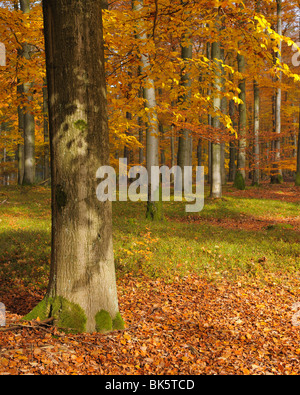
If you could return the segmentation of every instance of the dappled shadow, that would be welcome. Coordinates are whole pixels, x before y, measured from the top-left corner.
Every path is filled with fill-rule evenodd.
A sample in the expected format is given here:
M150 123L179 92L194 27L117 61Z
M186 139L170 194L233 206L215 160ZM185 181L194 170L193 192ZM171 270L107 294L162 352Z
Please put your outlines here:
M35 231L21 230L0 231L0 302L4 303L6 307L11 313L24 315L30 311L44 295L48 283L49 273L50 249L50 232L38 230Z
M216 212L214 217L210 217L208 212L198 215L191 216L183 214L182 204L179 208L180 214L168 211L164 222L145 222L145 230L151 231L152 237L161 239L162 243L154 246L157 251L157 258L161 259L160 248L165 256L173 256L176 250L180 253L180 245L183 249L191 243L192 248L185 250L187 254L192 254L188 257L192 262L201 261L202 254L216 246L220 254L225 254L229 260L231 256L234 261L240 261L240 257L245 256L245 260L253 258L257 260L265 256L280 266L291 259L296 263L300 257L299 247L300 243L299 218L290 218L274 220L262 219L258 216L237 213L238 208L226 208L224 213L224 207L220 208L220 212ZM133 210L127 218L122 217L122 225L118 217L114 219L117 226L115 237L120 236L125 242L131 238L141 237L142 228L139 224L139 217L144 215L144 206L140 205L135 212L135 217ZM184 260L183 255L179 259ZM247 264L243 260L242 265ZM174 255L174 260L178 259Z

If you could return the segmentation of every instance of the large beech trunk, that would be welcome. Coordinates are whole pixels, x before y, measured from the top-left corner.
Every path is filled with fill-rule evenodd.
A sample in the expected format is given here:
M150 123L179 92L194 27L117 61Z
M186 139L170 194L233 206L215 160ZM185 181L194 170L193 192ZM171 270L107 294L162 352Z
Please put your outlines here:
M47 295L43 302L26 317L33 318L38 315L40 319L54 316L58 326L75 331L87 332L106 331L122 327L122 320L118 311L118 305L112 239L111 202L99 202L96 195L97 181L96 174L98 167L109 164L109 143L103 45L101 2L92 0L44 0L44 12L49 108L52 178L52 256L50 280Z

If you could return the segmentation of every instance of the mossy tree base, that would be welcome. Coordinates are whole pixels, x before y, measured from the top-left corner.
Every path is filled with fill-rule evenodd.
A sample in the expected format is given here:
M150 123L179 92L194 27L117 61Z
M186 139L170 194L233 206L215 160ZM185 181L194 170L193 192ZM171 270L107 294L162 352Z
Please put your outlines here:
M101 310L101 311L97 313L95 318L96 322L96 331L102 333L110 332L111 331L116 330L120 330L124 329L125 325L125 324L119 312L113 320L112 318L108 312L104 310Z
M78 305L69 301L62 297L56 297L54 298L46 297L28 314L23 319L29 321L38 319L42 321L50 318L54 318L54 325L65 332L70 333L81 333L86 332L86 326L87 318L82 308ZM95 318L96 324L95 331L103 333L104 332L109 332L115 330L124 330L125 324L119 312L113 319L105 309L97 313Z
M296 172L295 186L300 186L300 172L298 172L297 174Z
M56 297L54 298L46 297L28 314L23 318L26 320L33 320L38 318L42 321L52 317L54 318L54 325L66 332L73 333L80 333L85 332L86 324L87 319L84 312L80 306L69 301L62 297Z
M147 203L147 207L146 218L153 221L159 221L163 220L163 211L162 192L162 188L161 183L158 190L157 190L155 195L156 199L153 201L151 201L150 197ZM149 198L151 195L151 191L149 191Z
M246 186L245 184L245 180L243 176L240 172L237 172L236 175L234 182L234 186L238 189L241 190L245 190Z
M158 202L148 202L147 207L147 209L146 218L153 221L158 221L163 220L162 207L162 202L160 201Z

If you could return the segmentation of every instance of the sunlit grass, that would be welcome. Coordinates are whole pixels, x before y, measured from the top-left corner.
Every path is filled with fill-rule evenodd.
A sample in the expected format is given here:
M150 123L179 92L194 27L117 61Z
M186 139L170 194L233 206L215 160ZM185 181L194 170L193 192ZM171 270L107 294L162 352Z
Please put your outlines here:
M270 200L229 197L226 193L223 200L206 200L204 210L196 214L185 214L185 203L173 202L164 203L165 220L161 222L152 222L145 219L146 203L118 202L113 203L113 231L116 268L118 276L129 275L136 276L142 273L152 277L163 277L170 280L175 276L183 276L192 271L209 280L227 279L240 281L246 279L250 281L257 279L263 282L288 282L298 276L300 261L300 239L299 230L288 224L276 223L277 219L300 217L299 202L291 203L278 200ZM50 189L37 187L31 188L10 188L1 189L0 202L7 198L7 203L0 204L0 280L19 283L41 288L46 287L49 272L51 232ZM272 219L274 225L256 230L238 227L238 223L241 218L245 222L255 219ZM230 221L230 227L221 225L223 220Z

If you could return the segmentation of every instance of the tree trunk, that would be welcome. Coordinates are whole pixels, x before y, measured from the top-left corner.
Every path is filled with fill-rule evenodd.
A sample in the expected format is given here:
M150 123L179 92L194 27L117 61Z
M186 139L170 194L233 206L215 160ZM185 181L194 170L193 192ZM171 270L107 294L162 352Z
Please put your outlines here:
M191 166L192 158L192 138L190 135L190 131L186 129L182 129L180 133L178 141L178 148L177 165L181 168L183 180L182 181L182 186L184 186L184 166ZM188 106L188 103L190 99L191 91L190 92L191 84L191 80L190 75L187 70L186 65L181 72L181 84L184 88L185 92L180 99L180 103L185 110ZM181 42L181 57L183 61L188 63L191 58L192 60L193 53L193 49L192 42L190 36L190 31L183 34Z
M210 197L215 198L222 198L222 185L221 162L221 143L211 143L211 159L212 163L211 168L211 186ZM217 69L215 77L213 99L214 111L221 110L221 99L220 95L222 82L220 61L221 57L221 47L219 42L213 42L212 45L212 61L216 63ZM215 116L212 119L212 128L220 128L220 122L219 117Z
M254 143L253 147L254 163L253 177L252 184L255 185L259 185L260 181L260 148L259 143L260 121L260 93L258 83L255 79L253 84L254 96L254 125L253 127Z
M295 181L296 186L300 186L300 110L299 113L299 130L298 135L297 152L297 159L296 176L296 183Z
M275 129L276 139L274 143L274 160L272 172L271 177L271 183L280 183L282 180L282 172L280 164L281 152L281 144L280 140L281 132L281 110L282 94L282 90L280 86L282 78L282 74L280 71L279 74L276 78L279 85L276 90L275 99ZM277 4L277 33L282 36L282 0L276 0ZM281 61L282 42L280 40L279 47L279 51L281 52L276 54L275 59Z
M225 167L226 151L226 143L222 141L221 146L221 175L222 185L226 185L226 171ZM228 102L226 97L221 98L221 108L222 114L227 115L227 106ZM223 67L222 70L222 83L221 81L222 86L222 90L224 93L224 86L225 80L224 76L225 72ZM221 59L224 64L225 62L225 51L223 47L221 47Z
M212 170L212 145L211 141L208 141L208 174L207 178L208 184L210 184L211 186ZM208 42L206 45L206 54L207 58L211 60L211 44ZM212 119L211 114L208 114L207 120L207 124L208 126L212 126ZM207 90L207 95L210 96L211 94L211 90L209 87Z
M246 129L247 125L246 102L246 81L244 77L239 84L240 93L239 94L239 98L243 101L239 105L239 111L238 132L239 136L238 151L238 162L237 166L238 170L236 175L235 184L241 189L245 189L246 167ZM238 62L238 69L239 73L244 74L245 72L245 59L243 55L238 54L237 58Z
M51 175L50 172L50 159L49 138L49 132L48 111L48 97L47 86L43 86L43 107L44 127L44 161L44 181L49 180Z
M300 186L300 105L299 108L299 119L298 134L297 151L297 157L296 174L296 178L295 182L296 186ZM299 40L300 38L300 29L299 30ZM300 28L300 24L299 23L299 28ZM300 5L298 8L300 9Z
M198 166L202 166L202 139L200 138L198 139L197 150L197 164Z
M236 173L236 140L232 140L234 141L230 141L229 148L229 170L228 181L232 183L235 179ZM230 100L229 105L229 115L233 123L234 129L236 125L234 121L235 105L234 100Z
M96 195L97 183L96 175L98 167L109 165L109 144L103 44L101 3L93 0L48 0L43 3L44 13L46 57L49 103L49 121L51 146L52 186L52 254L50 280L46 297L26 318L28 319L54 317L57 326L76 332L108 331L121 328L124 324L119 313L117 295L112 239L112 218L111 201L99 202Z
M145 74L144 86L143 91L143 96L145 100L145 107L147 111L148 123L147 121L146 140L146 165L148 173L149 188L148 193L147 211L146 216L153 220L160 220L162 217L162 203L159 196L160 192L159 193L160 188L159 185L154 185L151 175L151 169L155 166L159 166L159 124L156 109L156 93L153 79L148 76L149 71L151 68L149 54L140 47L141 56L141 73ZM136 27L137 32L135 37L145 44L147 41L147 35L145 32L139 33L144 30L143 25L143 21L141 20L140 25ZM132 7L134 11L138 12L143 9L143 0L132 1ZM152 186L153 191L150 190Z
M143 148L144 142L144 131L142 125L143 125L143 121L141 117L138 117L139 133L139 143L143 146L139 148L139 164L142 165L144 161L144 146Z
M24 145L22 144L18 144L18 152L17 156L18 160L18 185L22 185L23 184L24 172ZM18 126L19 132L23 139L24 139L24 114L20 106L18 106ZM21 94L23 91L22 85L18 85L17 90L17 92Z
M35 122L34 117L29 108L23 110L24 134L24 169L23 184L28 185L34 184L35 180ZM28 103L32 102L33 99L30 92L32 86L33 85L29 82L24 83L22 88L23 94L27 99ZM30 0L20 0L20 6L21 10L24 14L28 14L30 11ZM32 47L28 44L23 44L22 54L28 61L31 57L30 52L31 48Z

